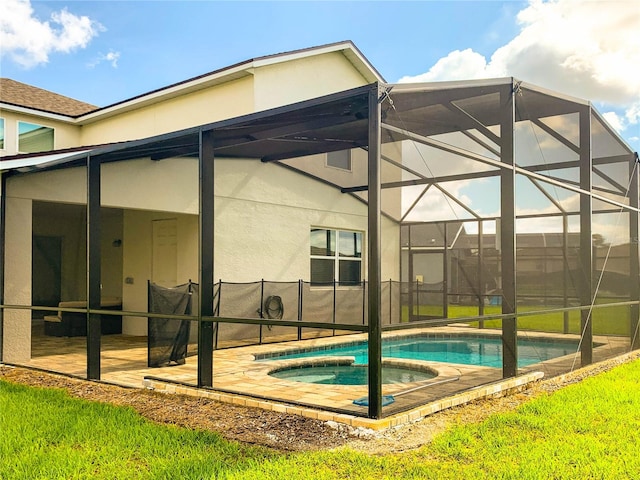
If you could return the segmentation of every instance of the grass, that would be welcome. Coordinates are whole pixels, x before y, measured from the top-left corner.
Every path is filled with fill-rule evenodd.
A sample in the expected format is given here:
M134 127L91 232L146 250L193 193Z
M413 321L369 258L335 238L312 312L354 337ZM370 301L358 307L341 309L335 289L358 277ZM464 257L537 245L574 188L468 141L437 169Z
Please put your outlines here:
M640 361L634 361L549 395L536 398L511 412L493 415L481 423L456 426L437 436L431 444L411 453L373 456L346 449L308 453L281 454L225 441L215 434L156 425L144 420L131 410L73 399L59 391L37 389L0 382L0 478L217 478L240 479L433 479L488 478L523 479L623 479L640 477L640 456L636 453L640 440L640 397L637 393L640 382Z
M602 304L592 310L593 334L598 335L621 335L628 336L630 327L628 306L617 306L607 307ZM545 306L519 306L518 311L522 313L537 311L543 311L539 315L523 316L518 319L518 329L522 330L548 332L563 332L564 326L564 313L544 313ZM448 318L465 318L479 315L478 307L469 306L449 305L448 310ZM581 330L580 311L570 311L568 316L569 324L569 333L579 334ZM418 308L421 315L442 316L442 307L423 305ZM501 306L489 305L484 308L485 315L502 314ZM501 328L501 320L485 320L484 324L485 328ZM408 308L404 306L402 314L403 321L408 321ZM470 326L477 326L477 322L471 322Z

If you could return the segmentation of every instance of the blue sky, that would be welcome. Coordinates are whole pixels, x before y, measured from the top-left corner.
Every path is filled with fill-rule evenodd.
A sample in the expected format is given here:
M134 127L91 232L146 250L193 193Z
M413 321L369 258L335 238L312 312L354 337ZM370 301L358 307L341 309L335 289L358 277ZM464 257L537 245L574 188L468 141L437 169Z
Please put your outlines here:
M429 81L511 76L571 95L590 99L636 151L640 148L640 3L633 0L608 0L584 2L569 0L519 2L515 1L419 1L296 2L132 1L53 1L3 0L3 12L0 18L0 75L43 88L100 106L104 106L250 58L351 39L388 81Z

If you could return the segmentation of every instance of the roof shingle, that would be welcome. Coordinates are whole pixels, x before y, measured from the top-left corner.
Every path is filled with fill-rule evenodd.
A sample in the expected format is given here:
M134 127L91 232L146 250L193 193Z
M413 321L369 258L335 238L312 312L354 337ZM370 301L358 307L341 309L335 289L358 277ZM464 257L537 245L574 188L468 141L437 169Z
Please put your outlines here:
M42 111L76 117L98 109L98 107L93 105L23 83L7 78L0 78L0 101L14 105L35 109Z

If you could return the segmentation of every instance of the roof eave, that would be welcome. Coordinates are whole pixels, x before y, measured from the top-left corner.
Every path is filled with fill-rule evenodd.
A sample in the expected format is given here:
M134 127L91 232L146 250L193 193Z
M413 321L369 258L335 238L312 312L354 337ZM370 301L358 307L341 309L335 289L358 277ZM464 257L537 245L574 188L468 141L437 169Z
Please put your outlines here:
M40 118L46 118L52 120L73 124L77 124L77 117L67 115L23 106L18 105L5 102L0 102L0 110L4 110L22 114L36 116Z
M79 117L78 121L83 124L87 124L95 122L110 116L129 111L155 103L160 100L165 100L213 86L253 75L254 69L293 60L335 52L342 52L348 60L365 79L367 83L381 82L385 83L384 79L350 40L337 43L257 58L240 63L178 83L102 108Z

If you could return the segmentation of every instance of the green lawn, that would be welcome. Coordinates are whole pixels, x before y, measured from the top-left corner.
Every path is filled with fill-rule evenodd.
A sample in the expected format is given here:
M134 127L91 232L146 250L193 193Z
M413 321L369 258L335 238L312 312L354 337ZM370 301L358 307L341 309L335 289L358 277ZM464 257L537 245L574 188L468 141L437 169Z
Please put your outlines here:
M594 335L629 335L629 306L619 306L605 307L601 305L592 310L593 331ZM542 313L537 315L525 316L518 318L518 329L523 330L549 332L563 332L564 324L564 313ZM449 305L448 310L448 318L464 318L478 316L479 312L477 307L469 306ZM580 333L580 311L570 311L569 316L569 333ZM422 305L418 308L421 315L442 316L442 307ZM502 313L501 306L489 305L484 307L484 313L488 316ZM521 313L539 311L543 311L545 307L537 306L519 306L517 310ZM486 328L501 328L501 320L486 320L484 324ZM404 321L408 321L408 307L403 307L402 317ZM471 322L470 326L477 326L477 322Z
M156 478L305 479L429 479L505 478L522 479L623 479L640 478L640 456L637 451L640 440L640 361L635 361L529 402L512 412L492 416L482 423L457 426L436 437L433 443L411 453L380 456L372 456L345 449L308 453L281 454L225 441L215 434L152 424L128 409L73 399L61 391L37 389L0 382L0 478L14 479L59 478Z

